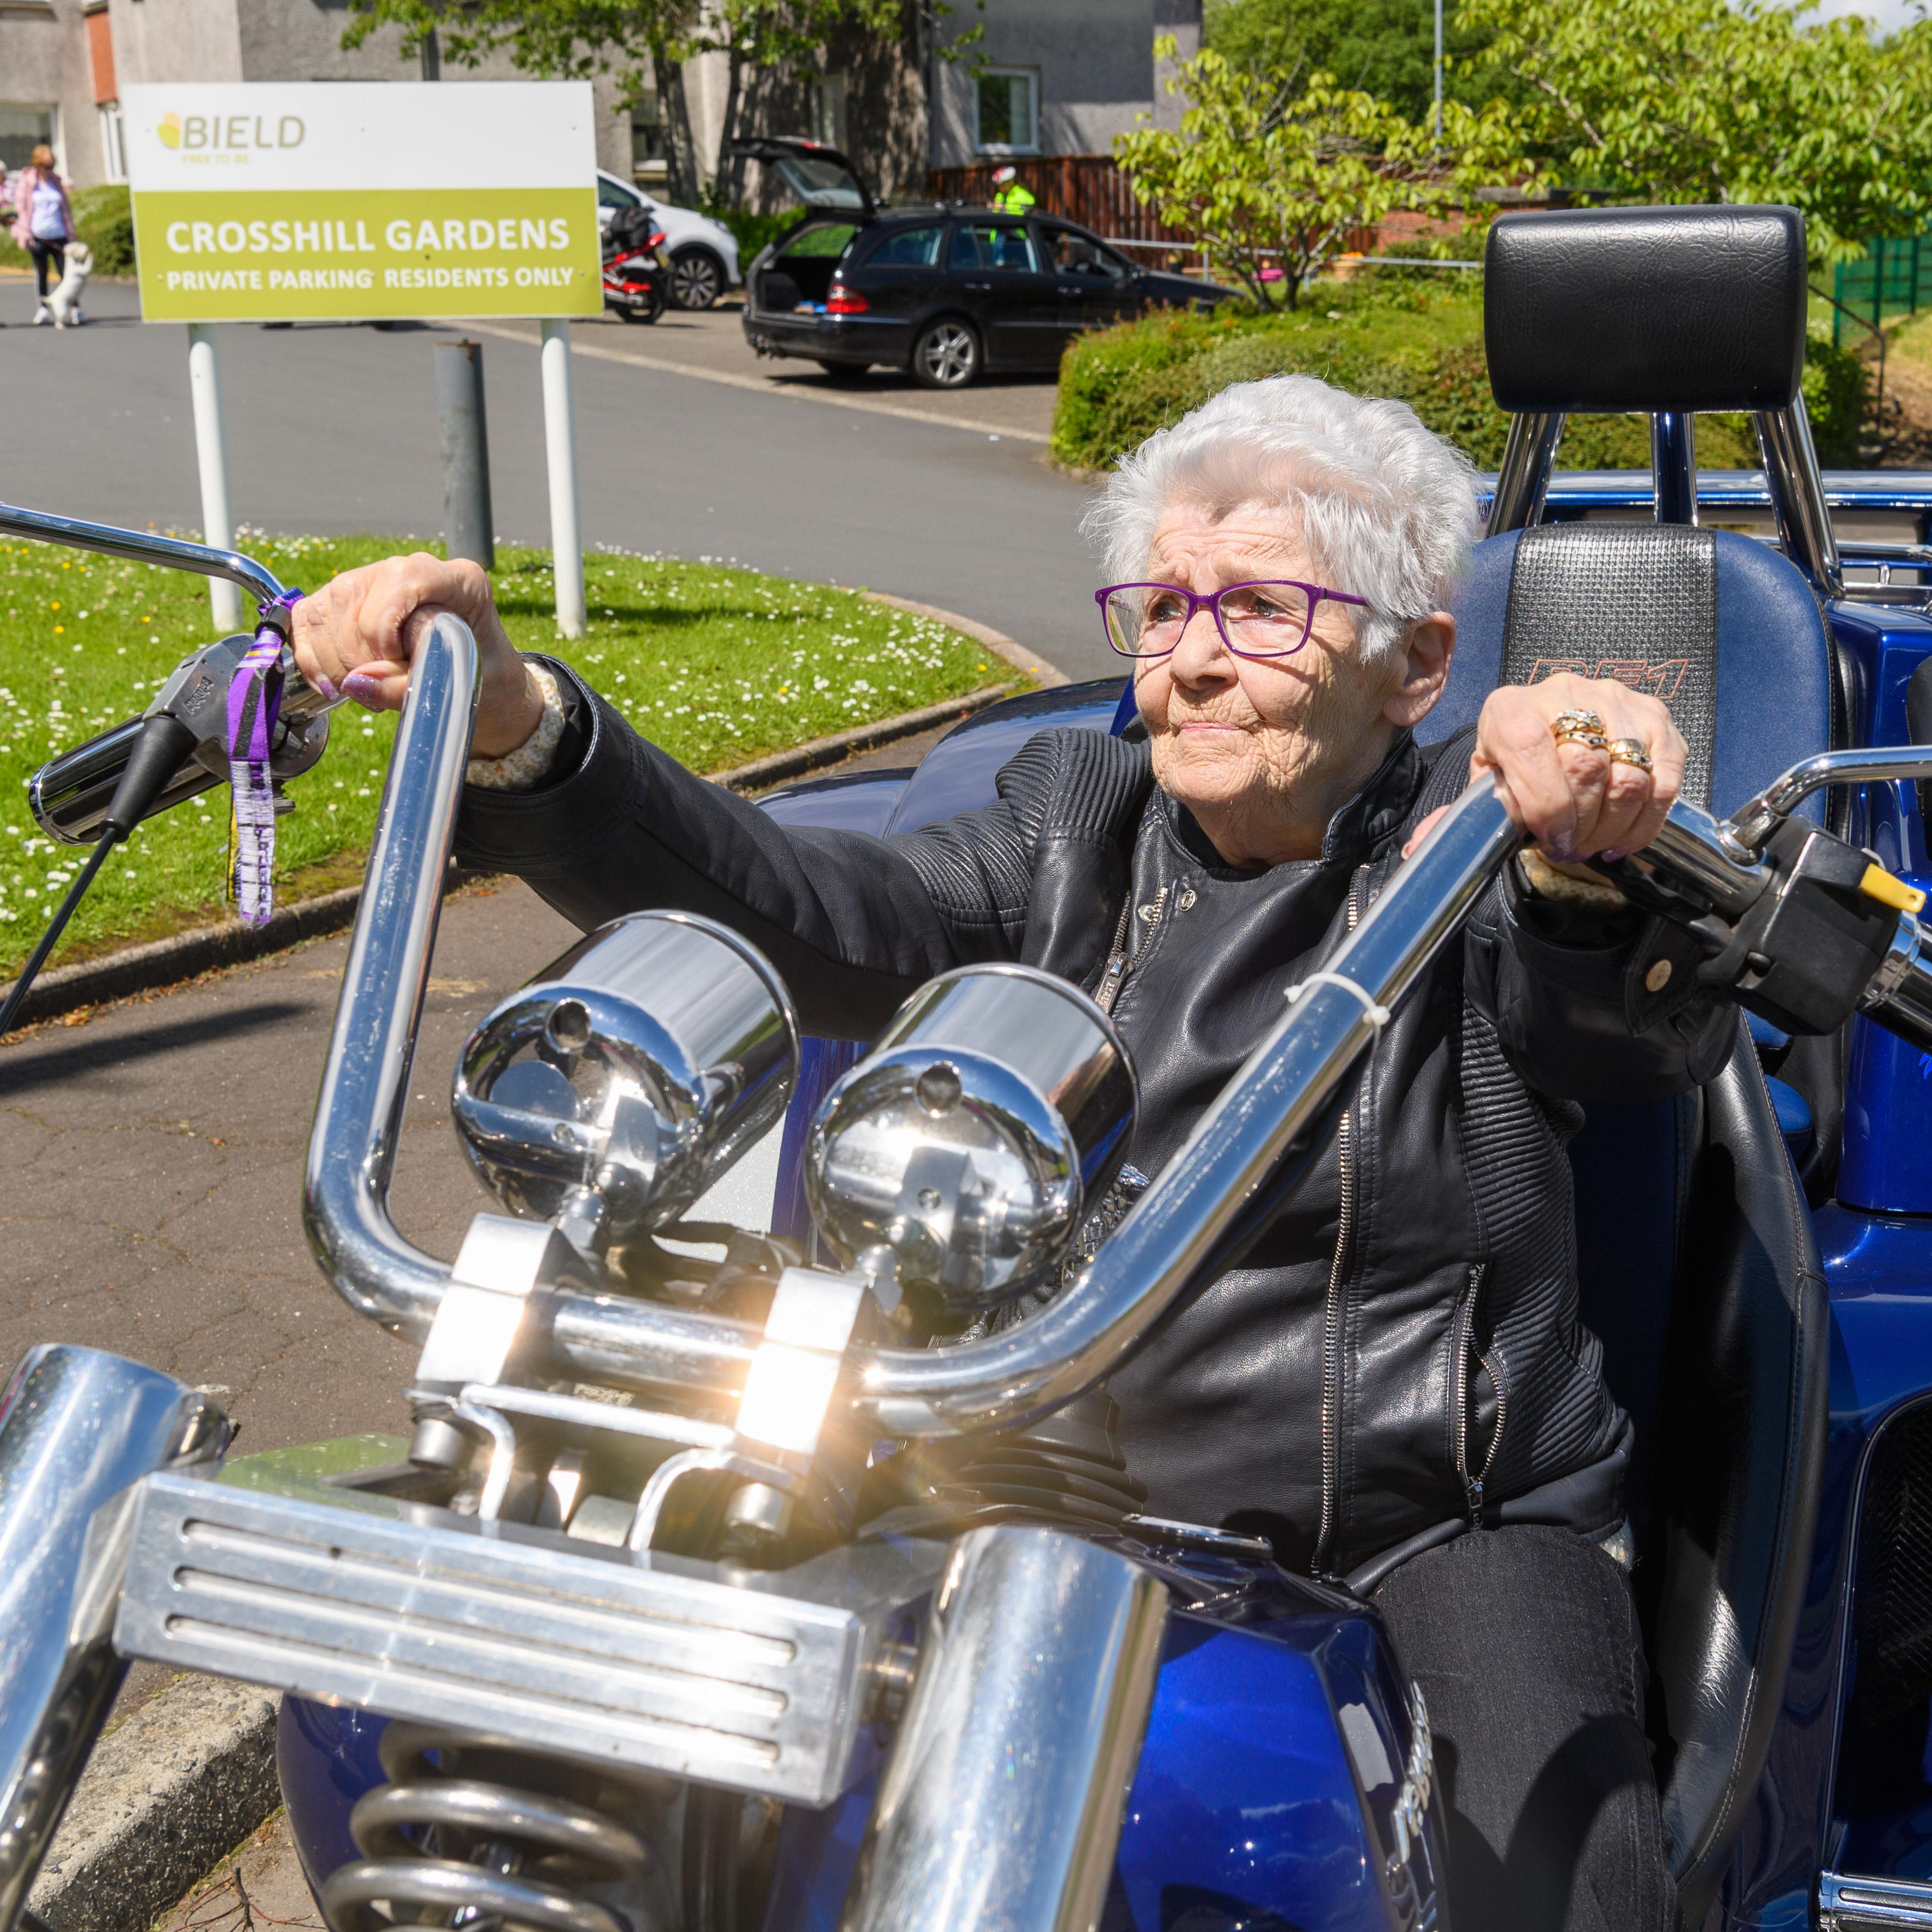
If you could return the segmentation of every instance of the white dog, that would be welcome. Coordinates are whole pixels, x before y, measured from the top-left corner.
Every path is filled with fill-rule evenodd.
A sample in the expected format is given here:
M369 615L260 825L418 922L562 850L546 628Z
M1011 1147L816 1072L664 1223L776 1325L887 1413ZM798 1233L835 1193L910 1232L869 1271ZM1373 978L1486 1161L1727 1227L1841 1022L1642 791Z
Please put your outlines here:
M76 240L68 242L64 252L64 269L60 281L50 295L47 303L57 328L80 324L84 320L80 308L81 293L93 270L93 257L87 246Z

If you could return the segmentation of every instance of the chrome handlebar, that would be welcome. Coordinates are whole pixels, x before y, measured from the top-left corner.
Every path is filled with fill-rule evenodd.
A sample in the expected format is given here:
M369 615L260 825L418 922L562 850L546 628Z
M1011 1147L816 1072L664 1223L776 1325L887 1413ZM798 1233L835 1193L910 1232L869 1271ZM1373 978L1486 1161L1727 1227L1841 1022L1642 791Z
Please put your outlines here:
M1294 999L1078 1280L1031 1320L980 1340L933 1349L854 1348L853 1409L872 1432L904 1439L1017 1425L1052 1410L1105 1377L1190 1286L1225 1259L1228 1238L1297 1138L1307 1134L1376 1032L1522 838L1491 782L1479 779L1453 805L1317 976ZM304 1220L322 1268L357 1311L418 1341L426 1336L452 1270L406 1242L389 1219L386 1202L465 764L476 688L475 642L460 621L443 615L418 652L385 794L310 1144ZM548 1292L536 1370L721 1405L740 1394L759 1332L746 1323L560 1286ZM1765 884L1765 862L1708 814L1680 803L1642 862L1729 909L1748 905ZM1868 994L1868 1010L1904 1030L1924 1015L1932 1040L1932 979L1916 921L1904 914L1900 939ZM1788 789L1849 775L1843 764L1814 781L1813 761L1779 782ZM1904 761L1867 756L1893 776Z
M1038 1318L995 1336L940 1350L856 1349L854 1407L874 1432L910 1438L1014 1424L1049 1411L1105 1376L1205 1266L1283 1154L1310 1124L1377 1030L1378 1012L1400 998L1520 838L1491 785L1478 783L1453 807L1336 955L1268 1035L1083 1276ZM386 1202L464 770L476 681L474 640L458 620L440 616L418 652L385 792L309 1147L304 1221L322 1268L357 1311L417 1341L426 1336L452 1270L408 1244L391 1222ZM556 1287L549 1292L541 1348L543 1370L561 1376L724 1403L740 1394L760 1334L750 1324L627 1298Z
M140 532L0 503L0 530L53 543L231 580L248 590L259 604L270 603L285 595L285 587L262 565L243 554L148 532Z

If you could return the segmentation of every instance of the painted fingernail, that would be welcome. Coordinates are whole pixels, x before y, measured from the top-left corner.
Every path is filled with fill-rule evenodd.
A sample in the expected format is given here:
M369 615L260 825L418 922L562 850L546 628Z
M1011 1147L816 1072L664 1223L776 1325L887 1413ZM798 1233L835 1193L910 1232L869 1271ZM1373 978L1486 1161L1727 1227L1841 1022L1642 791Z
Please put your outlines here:
M332 704L339 700L341 693L332 681L322 674L317 672L309 680L313 688L328 703Z
M1552 842L1549 847L1550 856L1556 862L1561 863L1573 862L1576 856L1574 844L1568 838Z
M1627 848L1606 848L1598 856L1606 862L1616 862L1628 856Z
M366 707L374 709L380 706L382 697L380 685L376 679L362 672L350 672L344 678L340 688L341 694Z

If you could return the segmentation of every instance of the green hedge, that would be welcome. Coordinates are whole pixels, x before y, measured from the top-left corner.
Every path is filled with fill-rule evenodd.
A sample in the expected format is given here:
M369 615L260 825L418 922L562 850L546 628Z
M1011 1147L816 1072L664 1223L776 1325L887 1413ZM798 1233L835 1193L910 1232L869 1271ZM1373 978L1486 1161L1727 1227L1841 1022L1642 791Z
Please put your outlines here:
M70 196L77 236L93 252L95 275L133 277L136 269L134 234L128 189L124 184L111 184L74 191ZM31 264L26 250L6 238L5 231L0 231L0 266L23 268Z
M1480 281L1472 274L1450 288L1397 287L1368 279L1348 290L1316 289L1310 298L1342 306L1262 315L1227 306L1210 316L1168 310L1078 339L1063 360L1051 445L1054 460L1076 470L1105 470L1151 434L1232 383L1278 374L1306 372L1354 392L1401 399L1484 468L1495 469L1502 453L1508 421L1491 398L1482 344ZM1803 388L1822 460L1838 466L1856 464L1868 397L1866 368L1850 353L1813 336ZM1648 424L1640 416L1578 416L1570 419L1561 450L1564 467L1582 469L1648 466ZM1696 430L1699 461L1707 467L1755 467L1759 460L1747 418L1740 415L1703 416Z

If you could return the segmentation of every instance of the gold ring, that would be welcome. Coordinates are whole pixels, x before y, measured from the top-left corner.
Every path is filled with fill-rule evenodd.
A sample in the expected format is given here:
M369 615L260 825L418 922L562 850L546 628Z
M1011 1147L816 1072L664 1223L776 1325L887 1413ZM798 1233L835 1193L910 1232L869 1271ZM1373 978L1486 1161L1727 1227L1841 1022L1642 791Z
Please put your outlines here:
M1606 751L1610 742L1600 728L1592 728L1576 723L1554 730L1554 737L1558 743L1570 743L1595 751Z
M1600 737L1606 736L1606 727L1600 715L1589 710L1567 710L1558 713L1551 723L1551 731L1559 740L1576 737L1580 734L1594 734Z
M1652 769L1653 761L1648 749L1642 741L1630 738L1619 738L1608 741L1606 748L1610 762L1625 764L1647 772Z

